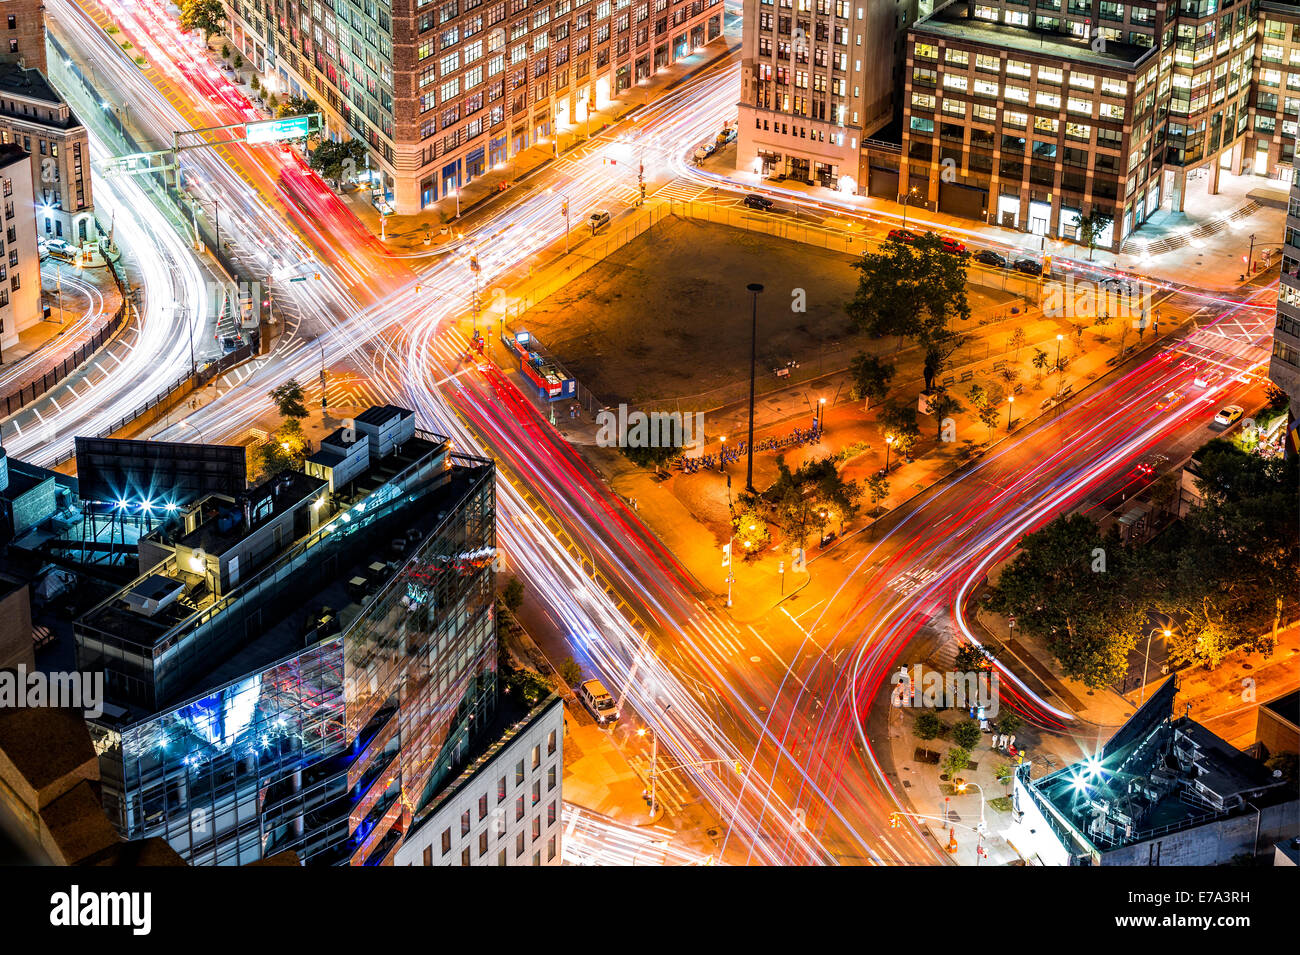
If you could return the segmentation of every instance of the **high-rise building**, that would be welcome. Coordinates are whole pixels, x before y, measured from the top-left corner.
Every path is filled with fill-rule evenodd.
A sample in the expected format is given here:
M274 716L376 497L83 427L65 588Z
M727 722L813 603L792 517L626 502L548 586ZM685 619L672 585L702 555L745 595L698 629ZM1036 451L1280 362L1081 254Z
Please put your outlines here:
M865 144L872 134L894 122L900 113L901 66L906 29L919 12L916 0L745 0L742 51L742 87L738 126L737 168L767 176L777 175L851 192L865 192L865 175L860 171Z
M1077 220L1095 212L1113 220L1095 244L1115 249L1157 210L1183 211L1188 189L1201 181L1211 194L1218 192L1221 172L1282 177L1294 156L1296 113L1300 100L1300 6L1275 0L1187 0L1176 5L1156 0L985 0L948 3L923 16L907 30L902 145L898 159L868 166L859 190L1053 238L1078 238Z
M429 866L453 866L562 865L562 808L564 709L562 701L553 694L523 714L507 713L504 699L498 725L481 734L487 746L481 753L471 753L471 765L456 779L448 783L436 799L417 813L394 859L394 865Z
M85 127L39 71L11 65L0 67L0 144L9 143L20 145L28 154L38 230L42 237L63 239L74 245L96 238L88 135Z
M40 261L28 154L20 147L10 143L0 145L0 200L3 204L3 232L0 236L0 351L17 343L19 332L42 320Z
M337 483L298 472L282 473L236 496L212 494L171 513L154 504L162 523L140 541L141 562L153 566L75 621L78 667L106 672L105 716L92 722L107 815L131 840L161 835L192 864L241 864L291 849L308 864L389 864L411 825L463 769L497 710L497 647L494 613L494 471L488 461L454 455L446 439L415 430L409 410L374 408L354 423L365 444L366 466Z
M46 68L46 58L44 8L43 0L0 0L0 58L0 64L13 64L44 72Z
M367 144L374 191L399 215L418 213L524 149L552 140L557 128L582 127L590 111L628 93L632 85L699 49L723 33L722 0L397 0L390 3L362 0L224 0L232 42L280 95L310 96L321 106L331 136L355 136Z
M1272 354L1269 367L1269 378L1290 396L1292 410L1300 408L1300 170L1293 169L1291 175L1290 199L1287 213Z
M31 177L40 234L47 238L61 238L75 245L95 238L89 144L86 129L47 80L45 12L42 0L0 0L0 16L8 38L0 49L0 143L16 143L30 155Z

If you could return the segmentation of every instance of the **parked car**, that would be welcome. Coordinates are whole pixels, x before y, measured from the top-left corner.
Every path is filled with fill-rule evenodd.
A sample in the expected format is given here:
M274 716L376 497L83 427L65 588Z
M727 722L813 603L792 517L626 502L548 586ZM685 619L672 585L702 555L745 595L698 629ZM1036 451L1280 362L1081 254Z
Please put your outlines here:
M616 703L613 697L598 680L588 680L581 684L577 691L578 698L592 714L600 725L606 725L616 720L618 715Z
M1040 276L1042 272L1041 266L1037 260L1026 258L1016 259L1012 264L1012 268L1017 271L1027 275Z
M991 250L982 250L974 255L975 261L988 266L1000 268L1006 268L1008 263L1006 258L999 254Z
M898 228L890 231L887 236L887 240L907 244L913 243L917 237L917 234L905 229Z
M767 197L756 193L746 194L743 200L743 206L761 211L770 211L774 206L774 201Z
M1228 405L1223 408L1215 415L1214 424L1226 427L1232 425L1240 419L1244 413L1244 409L1236 405Z
M59 238L52 238L44 240L45 244L44 253L56 258L66 261L71 261L76 258L77 251L75 247L71 245L64 240Z
M939 237L941 245L947 253L961 256L969 255L964 244L950 237L942 236Z
M611 223L611 216L609 212L605 210L599 210L592 213L588 219L588 223L593 234Z

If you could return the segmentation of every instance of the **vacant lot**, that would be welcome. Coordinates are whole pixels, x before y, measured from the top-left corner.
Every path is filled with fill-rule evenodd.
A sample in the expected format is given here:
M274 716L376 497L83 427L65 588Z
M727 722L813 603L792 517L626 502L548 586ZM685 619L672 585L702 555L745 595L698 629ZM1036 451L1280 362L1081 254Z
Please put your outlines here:
M842 369L861 345L843 310L859 282L853 257L802 244L689 219L669 217L524 315L516 327L529 330L593 393L607 404L699 397L699 407L735 397L726 386L747 380L751 315L749 282L764 284L758 307L758 368L760 381L792 360L800 363L797 378ZM972 308L988 306L994 300L972 289ZM804 312L791 309L802 298Z

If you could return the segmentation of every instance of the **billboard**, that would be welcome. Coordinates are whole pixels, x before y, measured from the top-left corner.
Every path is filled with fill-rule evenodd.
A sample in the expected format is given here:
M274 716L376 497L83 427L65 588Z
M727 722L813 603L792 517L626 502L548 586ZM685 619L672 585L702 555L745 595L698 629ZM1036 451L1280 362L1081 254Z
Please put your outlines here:
M78 491L81 500L112 504L121 507L167 510L186 506L210 493L220 493L233 496L243 491L246 485L246 451L245 447L126 439L76 437L75 442Z
M304 138L320 129L320 114L312 114L246 123L245 136L247 144L264 144Z

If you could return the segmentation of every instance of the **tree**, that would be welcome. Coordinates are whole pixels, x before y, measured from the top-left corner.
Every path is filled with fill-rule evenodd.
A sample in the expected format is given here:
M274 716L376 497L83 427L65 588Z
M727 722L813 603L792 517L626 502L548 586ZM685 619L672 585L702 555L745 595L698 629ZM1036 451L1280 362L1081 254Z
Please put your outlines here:
M1110 228L1114 218L1095 207L1086 215L1076 214L1070 225L1079 232L1079 241L1087 246L1089 251L1089 260L1091 260L1097 239Z
M944 734L944 724L937 714L932 710L926 709L917 713L914 723L914 731L916 736L924 741L939 738Z
M525 669L506 669L501 680L502 692L508 695L515 696L523 700L526 706L531 707L553 691L549 681L533 670Z
M861 489L855 481L845 481L836 469L834 459L828 457L806 462L793 472L782 459L778 459L778 477L765 496L775 509L777 523L786 531L788 546L802 548L813 528L823 532L830 523L838 521L841 527L857 513Z
M229 45L223 42L221 49L221 56L224 61L229 60L231 53Z
M953 741L960 747L967 750L975 749L983 736L979 725L975 720L968 719L960 722L953 727L952 734Z
M964 407L956 397L945 391L941 391L930 400L930 410L936 422L938 438L942 439L945 420L964 410Z
M926 391L931 390L935 379L964 339L949 326L954 319L969 320L971 313L967 295L965 258L945 249L939 235L926 233L910 244L887 242L877 251L865 253L855 266L861 274L857 291L846 307L847 313L858 329L873 338L896 336L913 340L925 353L923 372Z
M970 761L970 753L966 748L956 747L949 750L941 766L942 773L950 780L954 780L961 772L966 770Z
M566 684L572 687L579 686L583 681L583 673L580 665L570 656L563 658L558 668L559 674Z
M501 600L506 609L513 613L517 612L522 605L525 594L522 582L517 577L512 577L502 588L500 594Z
M901 457L908 457L920 435L916 408L909 404L899 404L891 403L884 406L879 415L878 422L883 437L894 437L893 450Z
M233 65L236 70L242 69L244 65L244 61L240 53L236 52L233 61Z
M273 114L276 113L279 102L277 95L272 91L266 99L266 105Z
M889 384L895 372L894 365L882 361L876 356L861 351L851 361L849 368L850 380L852 384L852 398L866 402L883 400L888 390Z
M308 160L310 167L335 184L335 188L341 188L342 180L356 175L364 162L366 153L364 143L357 139L350 139L344 142L323 141L310 151Z
M888 498L890 491L888 479L882 473L876 473L867 478L866 490L873 508L878 507L882 501Z
M1043 349L1035 348L1031 363L1037 373L1036 377L1037 383L1041 385L1044 372L1051 363L1046 351Z
M1027 335L1023 326L1018 325L1011 334L1009 341L1009 346L1015 349L1016 355L1016 361L1018 361L1020 352L1027 339Z
M1010 736L1016 733L1022 724L1021 717L1013 711L1007 710L999 715L993 722L992 725L996 732Z
M296 379L290 379L268 393L275 404L282 418L301 419L306 418L309 413L305 405L305 399L303 391Z
M1061 516L1022 539L1020 553L1003 568L999 582L991 587L985 599L986 608L1005 615L1015 615L1022 630L1043 640L1067 676L1098 689L1121 679L1127 670L1127 655L1145 629L1145 617L1149 604L1137 554L1122 543L1115 532L1103 539L1096 523L1084 515Z
M225 22L225 15L220 0L182 0L180 8L179 25L185 32L202 31L206 40L223 30Z
M767 520L751 507L737 512L732 516L733 545L746 561L757 559L771 543L770 533Z
M1168 644L1172 662L1213 666L1227 654L1242 647L1267 653L1273 650L1287 601L1294 600L1295 581L1300 578L1300 505L1295 490L1300 481L1300 468L1296 458L1266 459L1244 452L1228 441L1217 439L1208 443L1195 456L1200 501L1190 508L1183 521L1158 538L1148 550L1146 576L1162 582L1151 598L1156 608L1182 620Z
M968 393L980 420L988 429L988 437L991 438L1000 415L999 406L993 395L977 383L972 385Z
M290 96L280 103L276 113L277 117L283 118L288 117L309 115L321 111L315 102L309 98L294 96Z
M963 641L959 644L954 663L954 670L961 672L970 672L981 670L990 669L995 655L992 650L975 644Z
M254 92L258 92L261 87L261 83L257 74L253 74L250 78L250 86Z

